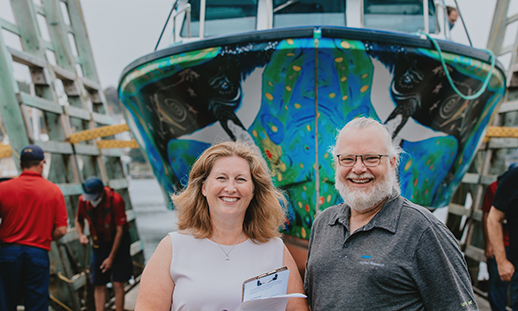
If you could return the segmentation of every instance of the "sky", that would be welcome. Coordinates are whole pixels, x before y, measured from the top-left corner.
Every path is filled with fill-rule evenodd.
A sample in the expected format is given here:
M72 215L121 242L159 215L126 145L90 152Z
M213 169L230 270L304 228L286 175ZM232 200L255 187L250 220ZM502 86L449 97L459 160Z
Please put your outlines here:
M80 0L82 9L102 88L118 85L120 76L125 67L135 60L153 51L174 1L170 0ZM486 47L495 5L497 0L457 0L472 40L474 47L481 48ZM452 31L452 37L454 41L465 44L469 43L459 20ZM5 15L7 4L10 0L0 0L0 17L9 20ZM508 14L518 13L518 0L511 0L511 7ZM518 29L518 21L508 37L511 43L516 37ZM454 0L444 0L447 5L454 5Z

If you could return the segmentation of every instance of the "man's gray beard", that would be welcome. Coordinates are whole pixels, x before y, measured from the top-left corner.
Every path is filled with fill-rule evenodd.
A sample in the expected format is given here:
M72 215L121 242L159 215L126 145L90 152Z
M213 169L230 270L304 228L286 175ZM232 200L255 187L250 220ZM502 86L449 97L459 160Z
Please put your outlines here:
M397 182L396 173L394 169L390 169L388 173L381 179L379 179L375 186L368 191L366 189L350 190L348 185L340 180L339 169L335 173L335 187L340 194L346 204L356 211L359 212L363 212L375 206L380 202L388 197L392 194L392 189L397 187Z

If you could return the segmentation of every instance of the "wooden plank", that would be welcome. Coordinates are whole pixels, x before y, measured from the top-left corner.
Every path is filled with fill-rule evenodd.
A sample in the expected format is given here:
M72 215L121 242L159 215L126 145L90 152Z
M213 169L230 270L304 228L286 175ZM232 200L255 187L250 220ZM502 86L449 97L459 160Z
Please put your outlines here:
M136 212L133 210L126 210L126 213L127 221L130 222L136 219Z
M67 80L74 81L76 77L74 73L59 66L55 65L53 66L52 66L56 75L56 77L62 80Z
M83 189L81 184L77 183L69 183L67 184L57 184L60 188L64 196L80 195L83 193Z
M460 216L469 216L470 212L470 210L461 205L452 203L450 201L450 204L448 206L448 213L449 213Z
M39 109L47 112L51 112L57 114L63 114L63 108L62 106L47 99L39 97L32 96L29 94L21 91L18 95L20 103L25 105Z
M0 18L0 27L10 32L19 36L20 35L20 31L18 26L4 19Z
M76 154L82 155L99 156L100 154L99 150L96 145L75 144L74 144L74 149L75 147Z
M516 101L510 101L503 103L500 107L498 111L499 113L503 113L507 112L516 111L518 110L518 100L514 100Z
M106 125L110 125L114 122L112 118L108 115L92 112L92 116L94 121L97 123Z
M514 148L518 148L518 138L490 138L489 143L489 149Z
M480 222L482 221L483 216L483 212L480 210L475 210L473 213L472 218L477 221Z
M35 141L35 144L41 147L44 151L45 152L61 154L73 154L72 145L69 143L53 141Z
M496 181L497 177L496 175L483 175L482 177L481 175L480 183L486 186L489 185L495 181Z
M120 149L100 149L102 155L104 156L115 157L119 157L121 156L121 152Z
M13 61L31 67L36 67L45 68L46 64L45 60L34 56L23 51L20 51L15 49L11 47L7 47L12 56Z
M466 173L463 178L462 181L463 183L474 184L478 184L478 183L480 179L480 175L472 173Z
M99 83L93 81L87 78L83 77L81 77L81 82L82 80L84 87L91 90L95 90L97 91L102 90L100 85L99 84Z
M108 185L112 188L116 190L121 189L127 189L129 184L126 178L123 178L119 179L112 179L108 181Z
M134 242L133 242L130 247L130 252L131 256L133 256L143 251L144 247L143 248L143 243L139 240Z
M486 257L484 253L484 250L477 248L471 245L469 245L466 247L465 254L466 256L480 262L484 262L486 261Z
M64 106L64 109L65 113L72 117L88 121L91 120L91 116L90 112L84 109L78 107L72 106Z

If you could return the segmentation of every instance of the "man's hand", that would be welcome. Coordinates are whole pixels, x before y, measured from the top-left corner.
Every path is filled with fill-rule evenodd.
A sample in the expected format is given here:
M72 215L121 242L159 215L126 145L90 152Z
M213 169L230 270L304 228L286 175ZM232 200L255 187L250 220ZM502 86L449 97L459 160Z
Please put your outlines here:
M485 248L485 254L486 258L491 259L495 258L494 257L494 254L493 249L490 243L487 243L486 247Z
M510 282L515 270L514 266L511 262L506 259L505 259L500 262L497 262L498 271L500 276L501 280L505 282Z
M86 245L89 243L88 237L87 236L83 234L84 235L79 235L79 240L81 244Z
M101 271L104 273L110 269L111 269L113 263L113 259L109 256L103 262L100 267Z

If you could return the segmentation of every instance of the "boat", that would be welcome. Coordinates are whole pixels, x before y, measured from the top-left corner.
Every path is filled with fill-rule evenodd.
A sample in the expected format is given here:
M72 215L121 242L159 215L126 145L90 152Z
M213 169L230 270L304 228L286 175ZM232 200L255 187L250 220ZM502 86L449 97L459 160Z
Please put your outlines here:
M314 219L319 212L342 201L334 187L334 161L331 150L339 128L357 116L370 116L384 124L404 151L398 171L402 195L415 203L434 209L447 206L483 139L489 123L503 99L506 83L505 70L490 52L450 41L446 7L443 1L421 0L240 0L179 0L174 3L164 32L171 38L161 40L154 51L130 63L121 74L118 92L128 124L148 160L169 204L174 209L168 194L181 190L187 182L190 166L209 145L222 140L243 140L257 145L271 169L274 184L284 190L289 203L284 234L295 245L306 247Z

